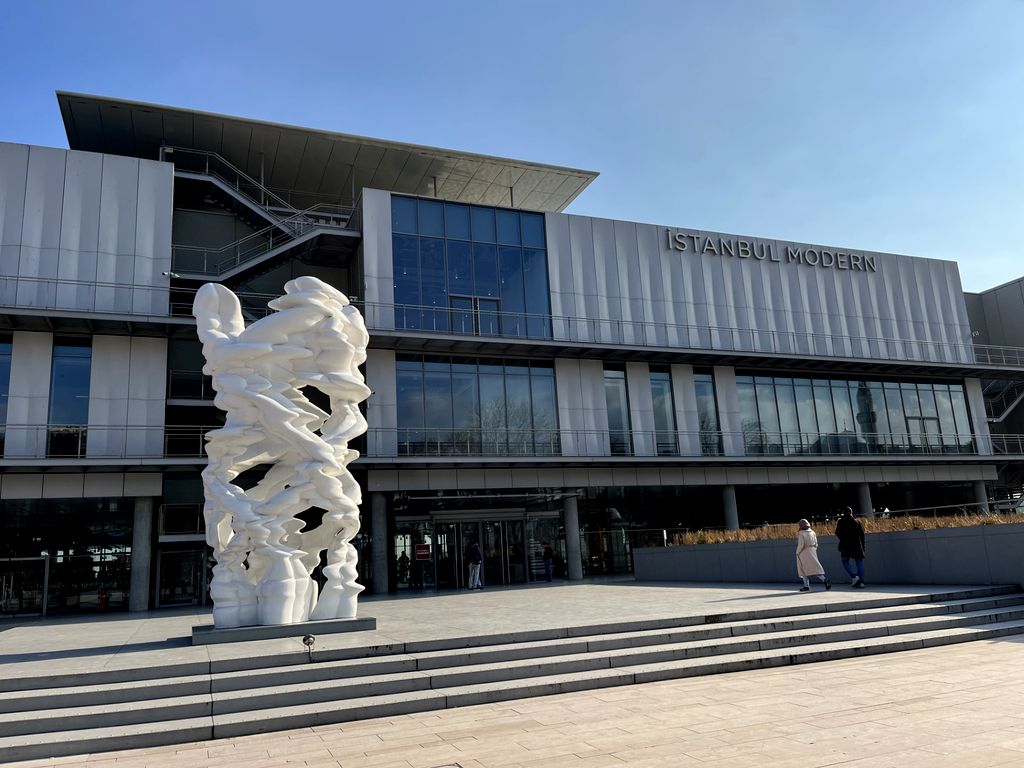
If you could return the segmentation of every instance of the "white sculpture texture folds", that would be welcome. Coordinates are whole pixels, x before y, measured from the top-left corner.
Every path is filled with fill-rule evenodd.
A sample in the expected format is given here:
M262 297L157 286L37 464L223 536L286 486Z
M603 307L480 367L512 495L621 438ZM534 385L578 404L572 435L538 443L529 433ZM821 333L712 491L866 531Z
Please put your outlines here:
M356 583L358 554L350 542L359 529L360 488L346 466L359 455L347 443L367 430L358 406L370 393L357 366L365 361L368 335L361 315L344 294L314 277L300 277L285 284L285 295L268 303L274 312L245 326L238 298L222 284L204 284L196 295L193 311L206 362L203 371L212 377L216 405L226 412L225 426L207 433L208 466L204 471L206 537L216 560L210 587L216 628L297 623L312 620L355 618L357 597L363 587ZM329 397L330 413L313 404L303 391L313 386ZM320 525L309 529L298 515L312 507L324 511ZM326 551L323 590L311 577ZM257 473L269 466L257 483L235 482L249 469Z

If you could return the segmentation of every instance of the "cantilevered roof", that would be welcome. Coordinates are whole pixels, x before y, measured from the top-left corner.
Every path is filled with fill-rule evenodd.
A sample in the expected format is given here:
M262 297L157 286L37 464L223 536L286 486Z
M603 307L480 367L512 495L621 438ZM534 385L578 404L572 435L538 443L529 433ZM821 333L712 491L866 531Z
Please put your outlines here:
M345 200L366 187L473 203L546 211L561 211L597 176L595 172L331 132L172 107L61 91L57 96L71 149L157 159L161 145L215 152L254 177L273 189L296 190Z

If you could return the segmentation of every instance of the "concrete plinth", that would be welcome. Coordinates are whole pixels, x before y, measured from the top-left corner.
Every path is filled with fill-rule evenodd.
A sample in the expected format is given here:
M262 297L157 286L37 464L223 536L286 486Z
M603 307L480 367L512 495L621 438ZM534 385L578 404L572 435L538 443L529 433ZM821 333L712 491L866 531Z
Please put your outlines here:
M192 627L192 645L240 642L294 637L301 638L306 635L321 635L376 630L376 619L372 617L359 617L352 619L338 619L281 625L251 626L221 629L208 625Z

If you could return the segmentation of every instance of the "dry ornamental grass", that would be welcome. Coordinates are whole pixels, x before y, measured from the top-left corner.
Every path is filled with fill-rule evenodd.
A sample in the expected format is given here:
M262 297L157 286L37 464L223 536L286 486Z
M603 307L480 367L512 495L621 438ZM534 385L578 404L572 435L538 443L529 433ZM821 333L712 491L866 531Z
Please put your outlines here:
M1017 514L961 514L938 517L908 516L869 519L858 518L863 525L866 534L892 532L966 527L982 525L997 525L1024 522L1024 516ZM739 530L702 530L672 533L669 537L669 544L675 546L698 544L710 544L788 539L795 538L797 526L793 524L769 525ZM819 535L830 535L834 532L836 521L831 520L813 526Z

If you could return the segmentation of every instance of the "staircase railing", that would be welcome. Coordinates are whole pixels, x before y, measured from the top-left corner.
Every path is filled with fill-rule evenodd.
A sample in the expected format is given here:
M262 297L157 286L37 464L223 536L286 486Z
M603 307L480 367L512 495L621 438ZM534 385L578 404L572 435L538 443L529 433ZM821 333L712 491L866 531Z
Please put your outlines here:
M998 393L985 398L986 413L989 421L996 422L1001 422L1009 415L1024 398L1024 381L1010 381Z

